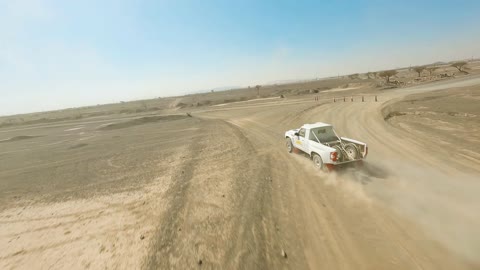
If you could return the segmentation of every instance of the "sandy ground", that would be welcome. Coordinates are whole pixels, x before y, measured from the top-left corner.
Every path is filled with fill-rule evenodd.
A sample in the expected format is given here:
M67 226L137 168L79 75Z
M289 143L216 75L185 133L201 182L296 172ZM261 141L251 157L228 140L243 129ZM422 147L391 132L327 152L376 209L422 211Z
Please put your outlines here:
M345 90L341 94L355 97L354 102L332 102L336 92L324 93L318 102L311 96L236 103L218 107L203 107L192 112L194 117L134 116L125 117L111 116L96 119L0 128L0 269L321 269L480 269L480 198L480 152L479 145L480 109L478 105L480 77L471 76L457 79L414 87L379 91L365 88ZM315 171L309 158L298 154L288 154L284 146L283 132L304 123L319 121L333 123L340 134L369 143L368 161L361 169L348 169L328 174ZM365 95L365 103L358 98Z

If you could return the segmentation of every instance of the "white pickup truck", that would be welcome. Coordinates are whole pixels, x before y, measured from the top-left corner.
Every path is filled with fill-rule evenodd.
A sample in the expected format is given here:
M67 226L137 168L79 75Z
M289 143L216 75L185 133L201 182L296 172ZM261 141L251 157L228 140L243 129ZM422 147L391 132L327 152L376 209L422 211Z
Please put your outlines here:
M312 124L305 124L298 129L289 130L285 132L285 136L287 149L290 153L296 148L304 152L310 156L314 163L315 167L325 170L326 169L331 170L337 165L357 162L365 159L368 153L368 148L366 143L343 137L339 137L333 128L333 126L329 124L319 122Z

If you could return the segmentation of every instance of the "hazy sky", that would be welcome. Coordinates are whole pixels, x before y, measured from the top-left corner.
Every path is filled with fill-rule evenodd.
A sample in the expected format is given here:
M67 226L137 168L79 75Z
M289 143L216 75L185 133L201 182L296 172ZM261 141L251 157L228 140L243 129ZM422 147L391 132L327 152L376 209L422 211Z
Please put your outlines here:
M319 1L178 1L160 0L154 1L102 0L98 1L0 0L0 115L55 109L69 107L182 94L223 86L242 86L266 83L277 80L298 79L329 76L464 58L480 57L480 1Z

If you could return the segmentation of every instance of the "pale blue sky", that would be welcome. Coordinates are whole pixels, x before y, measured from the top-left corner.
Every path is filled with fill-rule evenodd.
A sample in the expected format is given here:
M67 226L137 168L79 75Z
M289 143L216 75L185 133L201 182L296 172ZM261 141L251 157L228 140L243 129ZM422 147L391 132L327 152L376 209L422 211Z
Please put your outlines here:
M267 83L272 81L311 78L405 66L445 60L480 57L480 1L231 1L130 1L126 0L112 1L0 0L0 115L28 112L190 93L198 90L227 86L242 86Z

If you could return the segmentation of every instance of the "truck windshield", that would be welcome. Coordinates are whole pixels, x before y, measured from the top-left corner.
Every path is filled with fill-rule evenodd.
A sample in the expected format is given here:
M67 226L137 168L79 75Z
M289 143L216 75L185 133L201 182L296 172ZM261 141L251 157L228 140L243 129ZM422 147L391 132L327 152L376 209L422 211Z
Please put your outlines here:
M311 134L310 139L314 141L317 141L317 137L320 141L320 143L330 142L339 140L338 136L336 134L331 126L329 126L325 127L315 128L311 129Z

